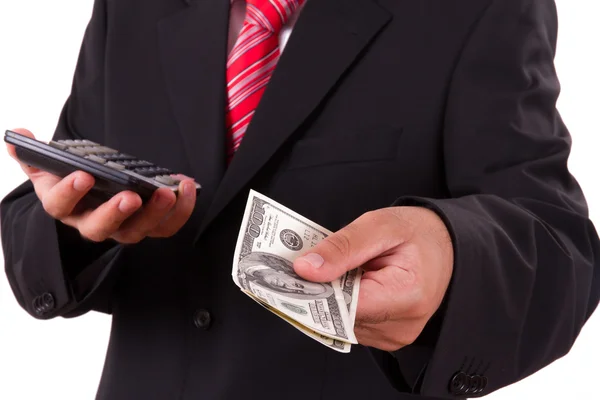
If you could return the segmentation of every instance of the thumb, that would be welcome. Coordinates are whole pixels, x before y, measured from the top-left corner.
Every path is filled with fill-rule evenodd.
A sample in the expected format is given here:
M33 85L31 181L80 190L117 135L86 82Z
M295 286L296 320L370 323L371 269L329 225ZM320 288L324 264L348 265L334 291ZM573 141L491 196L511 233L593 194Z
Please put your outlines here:
M25 164L19 159L17 155L15 146L7 143L7 150L10 156L19 163L24 172L31 178L31 175L39 171L39 169L31 167ZM18 129L13 129L13 131L22 135L30 138L35 140L35 137L33 133L26 129L20 128L16 128Z
M17 161L34 186L37 196L42 200L44 195L48 191L62 179L60 178L37 168L29 166L21 161L18 157L16 151L15 146L7 144L7 148L9 155ZM15 132L32 139L35 139L34 133L24 128L12 129Z
M357 268L400 244L400 239L395 237L390 231L380 224L381 218L373 217L369 212L353 222L349 225L328 237L319 243L306 254L296 259L294 263L295 272L306 280L317 282L330 282L340 277L346 272Z

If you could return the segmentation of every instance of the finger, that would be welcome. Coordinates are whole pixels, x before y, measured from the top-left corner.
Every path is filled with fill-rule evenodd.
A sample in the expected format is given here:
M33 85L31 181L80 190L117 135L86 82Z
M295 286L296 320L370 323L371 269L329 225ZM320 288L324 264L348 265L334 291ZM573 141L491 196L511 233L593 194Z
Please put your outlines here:
M196 188L194 182L189 179L180 183L179 190L180 195L178 196L177 201L169 216L158 225L149 235L152 237L168 237L172 236L180 230L185 224L193 212L196 202Z
M417 319L422 318L430 312L424 301L424 292L414 271L394 266L388 266L376 271L369 271L364 273L361 280L356 316L356 324L360 325L371 324L378 324L399 319Z
M294 264L295 272L305 279L317 282L330 282L341 276L346 272L359 267L376 257L380 256L403 243L403 235L396 229L396 225L390 222L390 213L385 210L380 210L365 214L344 228L323 240L307 254L295 260Z
M78 229L82 236L94 242L102 242L109 238L118 230L125 220L135 213L143 205L140 196L132 192L122 192L92 211L88 211L81 216L71 216L66 218L63 222Z
M370 347L385 351L391 352L396 351L414 342L409 336L403 333L407 326L403 324L383 324L380 326L366 327L356 326L354 332L358 342L363 346ZM397 336L391 334L388 332L402 332L402 334Z
M10 156L18 162L23 170L29 177L33 174L40 171L38 168L31 167L20 161L17 155L15 146L7 143L7 150ZM26 129L22 128L16 128L18 129L13 129L13 131L20 134L30 138L35 139L33 133Z
M70 215L81 200L89 191L94 186L94 178L90 175L81 171L77 171L62 179L49 174L44 174L38 177L34 182L35 191L41 201L45 211L55 219L61 220Z
M354 333L358 343L364 346L370 347L374 347L378 342L376 338L376 332L373 332L371 327L359 325L355 325L354 329Z
M387 295L386 287L383 283L376 279L372 279L368 274L363 274L359 295L355 320L357 325L379 323L389 319L390 305L390 300Z
M170 189L162 188L155 191L152 197L142 210L123 224L114 234L112 238L122 243L137 243L146 237L165 217L176 203L176 196Z
M383 343L382 342L381 333L378 328L378 326L368 326L356 325L354 328L354 333L359 344L363 345L363 346L381 349Z
M34 187L36 194L41 201L49 191L56 185L61 181L61 178L45 172L39 171L35 173L28 176L29 177Z

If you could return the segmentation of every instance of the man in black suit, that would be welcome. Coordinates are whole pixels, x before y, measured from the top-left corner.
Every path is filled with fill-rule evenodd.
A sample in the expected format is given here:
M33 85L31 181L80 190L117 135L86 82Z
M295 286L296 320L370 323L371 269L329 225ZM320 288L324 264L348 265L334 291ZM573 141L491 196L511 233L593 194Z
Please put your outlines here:
M293 19L272 30L279 36L277 65L242 137L231 133L239 118L232 114L231 58L249 19L238 10L261 9L261 1L202 0L96 0L69 96L55 134L56 139L87 138L192 176L204 187L198 198L182 184L180 197L159 190L146 206L134 193L121 193L95 210L81 211L76 205L93 184L93 178L79 171L61 180L46 173L23 166L31 179L4 199L1 209L3 243L8 277L20 305L36 318L75 317L93 310L112 314L113 325L98 399L410 399L443 399L481 396L522 379L567 353L599 301L599 239L588 217L584 196L567 167L571 139L554 106L560 89L553 64L557 25L553 0L416 1L400 0L309 0L301 9L287 0L280 6L293 11ZM330 281L351 268L365 267L355 331L360 343L349 355L338 354L310 340L245 297L231 281L231 261L247 195L251 187L337 233L295 262L296 273L315 282Z

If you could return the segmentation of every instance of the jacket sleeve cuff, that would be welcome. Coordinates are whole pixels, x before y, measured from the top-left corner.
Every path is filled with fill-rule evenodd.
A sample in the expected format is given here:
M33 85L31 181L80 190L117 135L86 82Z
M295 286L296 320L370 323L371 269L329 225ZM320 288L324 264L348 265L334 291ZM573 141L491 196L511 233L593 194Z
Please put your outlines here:
M92 309L109 312L109 304L95 304L99 299L98 294L108 282L108 278L113 275L122 246L115 244L100 244L87 242L73 229L63 225L47 215L38 200L31 194L31 199L21 198L21 217L27 220L10 224L13 229L9 233L10 237L5 240L6 269L9 281L18 301L27 312L39 319L49 319L60 316L80 315ZM26 201L30 201L29 206L22 204ZM18 241L13 238L23 239Z
M510 358L515 345L508 336L503 338L502 332L494 331L494 309L502 305L502 300L484 293L491 277L486 277L479 267L482 263L495 263L495 248L493 242L493 224L473 209L477 207L478 200L469 199L464 202L460 199L436 199L417 197L402 197L395 202L393 206L414 206L427 208L435 212L444 222L449 232L454 247L454 264L453 275L443 303L415 343L394 353L400 369L415 394L450 399L472 398L489 394L492 386L498 386L491 381L489 373L492 359L494 361L493 370L497 372L504 370L502 379L515 380L509 377L509 366Z
M450 290L452 286L452 279L447 293L439 308L427 324L419 337L412 344L390 354L397 364L398 372L402 374L402 380L408 387L408 391L414 394L419 394L421 391L424 377L431 359L434 353L443 322L447 307ZM450 222L443 210L434 202L428 199L417 197L402 197L394 202L393 207L407 206L422 207L433 211L443 220L449 231L453 244L455 244L456 237ZM398 383L393 384L400 390Z

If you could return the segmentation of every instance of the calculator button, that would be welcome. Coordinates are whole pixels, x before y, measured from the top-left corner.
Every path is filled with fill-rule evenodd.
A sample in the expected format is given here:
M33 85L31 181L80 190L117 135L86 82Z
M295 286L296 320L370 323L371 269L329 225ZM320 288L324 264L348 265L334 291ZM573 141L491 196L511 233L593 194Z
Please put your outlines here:
M155 166L151 163L146 161L133 160L129 161L128 160L124 160L123 162L122 160L122 164L128 168L136 168L147 167L151 167Z
M151 177L155 175L155 174L149 171L148 168L135 168L133 171L138 174L144 176Z
M66 151L72 154L76 155L80 157L85 157L86 155L86 153L75 147L69 147Z
M94 148L93 146L94 152L94 153L99 154L116 154L120 153L116 150L103 146L95 146Z
M135 160L135 157L125 154L121 153L118 153L114 154L104 154L103 157L104 158L108 160L116 161Z
M157 167L155 170L157 175L172 175L173 173L173 172L165 168Z
M49 144L52 147L61 150L65 150L69 147L65 144L57 141L50 141Z
M85 158L92 161L102 164L104 164L107 162L106 159L100 157L92 154L90 154L85 157Z
M124 170L125 168L126 167L122 165L111 161L108 161L106 164L106 166L108 166L114 169L119 170Z
M157 181L166 185L173 186L177 185L178 183L177 181L170 176L168 175L160 175L153 178Z
M105 146L99 146L98 149L101 149L103 153L112 154L117 154L120 152L116 150Z
M77 151L78 150L84 153L89 155L90 154L95 154L94 147L88 146L83 146L81 147L77 147Z

